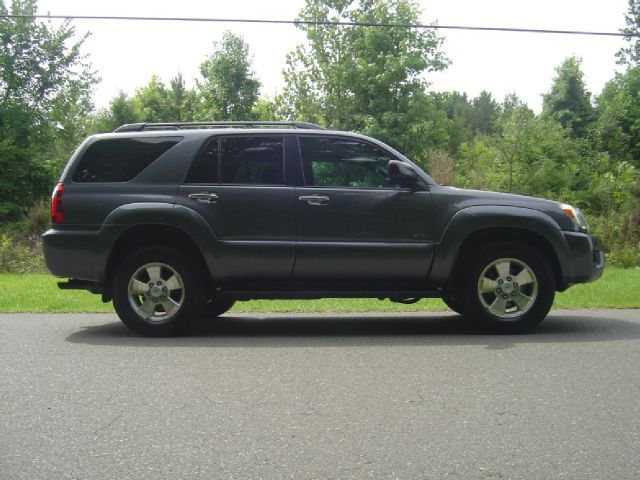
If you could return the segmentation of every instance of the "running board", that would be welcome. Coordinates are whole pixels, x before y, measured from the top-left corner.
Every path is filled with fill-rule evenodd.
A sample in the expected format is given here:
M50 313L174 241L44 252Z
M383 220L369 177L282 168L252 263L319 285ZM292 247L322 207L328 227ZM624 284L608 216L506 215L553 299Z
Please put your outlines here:
M431 298L443 297L443 290L420 290L410 291L368 290L364 291L352 290L327 291L307 290L292 290L288 291L282 290L271 290L267 291L263 290L225 290L223 289L218 292L219 296L240 300L273 299L310 299L333 298L368 298L389 299L393 301L400 301L408 299Z

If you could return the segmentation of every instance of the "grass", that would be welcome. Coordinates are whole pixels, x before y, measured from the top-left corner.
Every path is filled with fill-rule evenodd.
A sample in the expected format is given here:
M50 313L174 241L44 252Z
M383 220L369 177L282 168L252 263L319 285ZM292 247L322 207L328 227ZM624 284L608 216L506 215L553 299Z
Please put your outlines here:
M50 313L59 312L89 312L93 313L106 312L113 313L112 304L103 304L98 296L83 291L59 290L56 283L59 279L45 274L0 274L0 312ZM557 294L554 308L640 308L640 270L610 267L605 270L603 278L594 283L574 286L565 292ZM341 312L445 310L446 306L440 299L431 299L414 304L406 305L373 299L324 299L320 300L288 300L276 301L264 300L245 302L238 302L232 311L237 312Z

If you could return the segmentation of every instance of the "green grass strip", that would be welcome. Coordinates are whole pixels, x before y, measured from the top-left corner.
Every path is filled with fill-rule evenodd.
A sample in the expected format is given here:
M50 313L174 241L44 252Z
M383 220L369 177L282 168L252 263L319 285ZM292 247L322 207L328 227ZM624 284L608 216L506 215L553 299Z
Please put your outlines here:
M56 282L60 280L45 274L0 274L0 312L23 313L57 313L88 312L92 313L113 312L112 304L102 304L99 296L82 291L58 290ZM557 294L554 308L640 308L640 269L624 269L611 267L606 269L602 278L594 283L574 286L565 292ZM447 309L440 299L431 299L410 305L406 305L372 299L322 299L320 300L261 300L237 303L232 312L366 312L373 311L390 312L431 310L435 311Z

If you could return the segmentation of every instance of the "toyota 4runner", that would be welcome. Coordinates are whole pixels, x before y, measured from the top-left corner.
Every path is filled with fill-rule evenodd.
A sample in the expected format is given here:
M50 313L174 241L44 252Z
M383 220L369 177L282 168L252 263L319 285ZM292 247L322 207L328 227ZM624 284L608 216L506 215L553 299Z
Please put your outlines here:
M69 279L60 288L88 290L113 303L117 314L128 327L146 336L180 335L199 317L214 317L226 312L237 300L339 297L370 297L407 303L428 297L441 297L453 310L495 332L521 332L539 323L548 313L556 293L578 283L594 281L603 273L604 259L601 243L590 235L582 213L572 206L542 199L441 186L402 154L375 139L297 122L212 122L124 125L111 134L94 135L85 140L70 159L53 193L51 209L52 228L44 234L44 255L51 274Z

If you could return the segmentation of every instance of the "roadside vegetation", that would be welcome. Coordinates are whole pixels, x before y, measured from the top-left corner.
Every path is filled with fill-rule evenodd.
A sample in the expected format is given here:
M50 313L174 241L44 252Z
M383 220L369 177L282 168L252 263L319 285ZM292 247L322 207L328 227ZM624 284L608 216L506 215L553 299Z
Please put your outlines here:
M111 131L123 123L210 120L295 120L315 122L328 127L361 132L380 139L408 155L443 184L532 195L568 202L585 210L594 234L601 237L610 251L607 263L629 269L640 264L640 130L640 0L630 0L625 20L626 47L617 54L619 70L598 94L587 91L579 57L569 57L559 65L552 84L540 87L544 99L542 112L535 114L515 93L498 100L485 91L473 99L462 92L436 92L429 88L429 73L446 69L449 63L442 39L432 30L316 26L312 22L420 23L420 12L413 0L307 0L297 18L311 23L300 25L308 40L290 51L284 71L285 89L272 97L261 96L259 78L253 71L250 49L241 37L228 31L203 60L192 88L180 74L167 83L150 72L150 81L133 92L119 92L106 108L95 110L90 93L99 80L82 45L87 34L79 37L72 22L45 23L27 17L37 11L37 0L0 0L0 13L24 16L0 20L0 148L0 272L26 273L44 271L38 238L47 225L48 196L73 150L88 134Z

